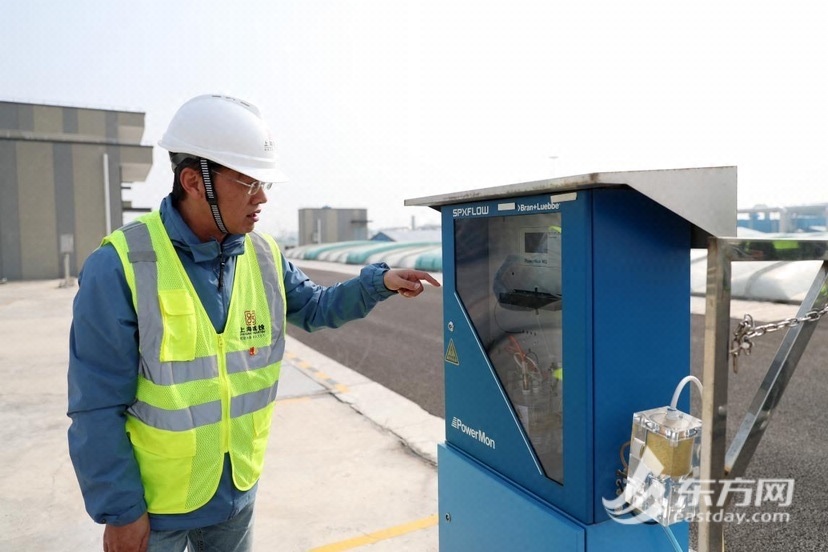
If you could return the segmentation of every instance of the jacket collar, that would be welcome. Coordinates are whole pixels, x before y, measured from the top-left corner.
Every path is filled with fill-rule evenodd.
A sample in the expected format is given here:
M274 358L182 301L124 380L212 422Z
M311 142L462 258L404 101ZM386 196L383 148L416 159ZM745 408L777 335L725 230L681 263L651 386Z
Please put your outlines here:
M221 244L214 238L202 243L185 222L178 211L174 206L171 195L167 195L162 202L160 208L160 215L169 236L175 248L191 256L194 262L199 263L214 261L219 258L222 254L226 257L233 257L244 253L245 235L232 234L227 235Z

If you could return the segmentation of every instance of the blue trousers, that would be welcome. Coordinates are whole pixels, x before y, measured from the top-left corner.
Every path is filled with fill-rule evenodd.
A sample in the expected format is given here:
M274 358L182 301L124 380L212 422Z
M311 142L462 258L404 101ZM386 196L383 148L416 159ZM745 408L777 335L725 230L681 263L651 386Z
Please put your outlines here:
M232 518L224 522L207 527L189 530L173 531L151 531L148 548L148 552L183 552L187 550L191 552L252 552L253 546L253 516L254 504L251 503Z

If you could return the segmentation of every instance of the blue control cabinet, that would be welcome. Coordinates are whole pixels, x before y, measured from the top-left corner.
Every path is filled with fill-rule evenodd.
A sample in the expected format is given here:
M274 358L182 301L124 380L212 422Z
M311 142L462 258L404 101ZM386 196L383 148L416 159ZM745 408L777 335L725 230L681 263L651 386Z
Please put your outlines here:
M594 174L407 201L408 205L428 205L442 210L443 248L446 443L439 450L440 547L442 551L525 550L674 550L659 525L624 525L609 518L601 499L615 499L623 445L630 439L632 413L668 404L677 383L690 371L689 263L691 246L701 246L707 235L735 233L735 168L717 168ZM688 533L685 523L670 527L686 549Z

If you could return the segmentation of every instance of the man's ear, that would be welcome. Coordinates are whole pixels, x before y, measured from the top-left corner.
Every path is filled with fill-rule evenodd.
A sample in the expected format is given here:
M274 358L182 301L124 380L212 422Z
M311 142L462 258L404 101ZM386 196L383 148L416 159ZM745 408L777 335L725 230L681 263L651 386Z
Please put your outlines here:
M187 167L182 170L179 176L181 185L183 190L187 196L197 197L201 197L204 192L202 182L202 178L200 173L196 168Z

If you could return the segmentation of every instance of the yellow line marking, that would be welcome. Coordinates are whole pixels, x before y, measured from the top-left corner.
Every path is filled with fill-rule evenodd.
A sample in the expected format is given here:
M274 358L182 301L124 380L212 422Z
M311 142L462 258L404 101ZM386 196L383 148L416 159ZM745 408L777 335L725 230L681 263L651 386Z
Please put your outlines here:
M389 539L400 536L404 534L434 526L438 523L438 516L435 514L428 517L408 523L385 529L376 532L331 544L311 549L310 552L338 552L376 543L380 541Z
M327 374L311 365L311 364L295 355L291 355L291 360L295 366L318 382L326 386L329 390L333 390L340 393L349 393L349 388L345 385L337 382ZM288 356L287 352L285 356Z

